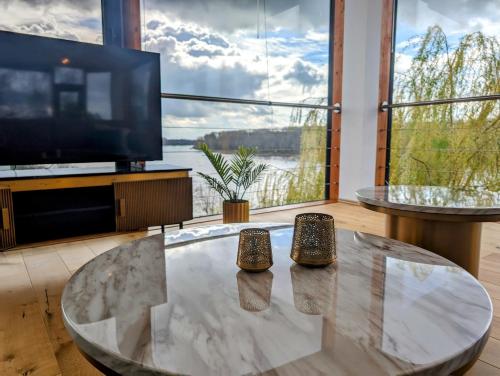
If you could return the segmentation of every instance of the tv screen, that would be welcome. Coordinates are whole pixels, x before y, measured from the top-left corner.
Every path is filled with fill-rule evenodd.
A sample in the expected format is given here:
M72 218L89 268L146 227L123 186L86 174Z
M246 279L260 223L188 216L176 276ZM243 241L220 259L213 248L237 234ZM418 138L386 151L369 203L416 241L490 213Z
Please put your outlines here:
M154 53L47 38L0 31L0 165L155 160L162 160L159 54Z

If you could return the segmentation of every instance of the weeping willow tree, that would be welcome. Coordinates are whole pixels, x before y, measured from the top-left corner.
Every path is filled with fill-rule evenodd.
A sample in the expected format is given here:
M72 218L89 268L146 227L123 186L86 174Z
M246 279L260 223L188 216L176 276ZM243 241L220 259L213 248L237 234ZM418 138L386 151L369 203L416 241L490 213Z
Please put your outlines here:
M495 191L500 190L500 101L496 100L415 107L406 107L393 110L393 115L391 139L390 180L391 184L437 185L460 187L482 187ZM409 69L395 75L394 103L488 95L500 93L500 48L498 40L478 32L466 35L459 40L456 48L451 48L448 39L440 27L434 25L422 38L414 38L407 48L411 48L414 54Z
M312 109L305 111L301 108L296 108L290 115L290 126L297 126L302 128L300 142L300 149L297 167L290 171L274 171L266 176L263 184L257 195L258 203L260 207L276 206L324 199L325 195L326 133L327 110ZM327 100L322 98L315 104L322 105Z
M305 114L299 109L292 113L292 122L298 124L302 124L303 129L301 135L300 154L298 166L294 178L289 180L286 198L286 203L304 202L324 199L325 193L326 135L326 121L327 111L315 109L309 111Z

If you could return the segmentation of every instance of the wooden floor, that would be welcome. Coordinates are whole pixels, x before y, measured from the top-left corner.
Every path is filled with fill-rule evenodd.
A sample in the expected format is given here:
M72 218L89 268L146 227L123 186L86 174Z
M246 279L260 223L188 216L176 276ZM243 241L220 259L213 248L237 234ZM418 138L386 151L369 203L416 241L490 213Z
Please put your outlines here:
M38 375L100 375L78 352L65 329L61 318L60 299L63 287L72 273L82 265L97 255L120 244L156 232L152 231L103 237L21 249L0 253L0 375L21 375L25 376ZM500 223L491 223L483 225L482 253L479 278L489 292L495 307L495 314L490 339L477 364L469 371L468 375L500 375ZM334 215L337 227L345 228L383 235L384 219L382 214L376 213L351 204L341 203L258 214L251 217L251 221L293 222L294 216L300 212L318 211ZM204 224L197 223L189 226L198 226Z

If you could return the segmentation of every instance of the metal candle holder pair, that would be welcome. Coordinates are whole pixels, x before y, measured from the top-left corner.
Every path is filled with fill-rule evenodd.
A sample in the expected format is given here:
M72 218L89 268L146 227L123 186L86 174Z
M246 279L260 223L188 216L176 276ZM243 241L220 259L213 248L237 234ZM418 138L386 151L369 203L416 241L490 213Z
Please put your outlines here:
M306 266L326 266L336 261L336 249L334 219L330 215L318 213L304 213L296 216L295 221L293 239L290 257L298 264ZM273 264L270 234L268 230L256 228L250 228L241 230L240 234L237 260L237 264L241 269L252 272L260 272L269 269Z

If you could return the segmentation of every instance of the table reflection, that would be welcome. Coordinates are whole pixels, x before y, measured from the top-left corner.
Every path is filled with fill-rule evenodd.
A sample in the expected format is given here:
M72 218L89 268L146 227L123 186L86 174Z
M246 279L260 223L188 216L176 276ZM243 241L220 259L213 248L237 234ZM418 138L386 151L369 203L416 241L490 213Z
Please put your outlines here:
M301 312L310 315L324 315L329 314L332 309L332 305L335 293L334 290L335 287L336 269L333 264L323 268L308 268L294 263L290 268L294 304L296 309Z
M358 190L360 199L365 198L384 201L395 204L410 205L428 207L467 208L489 208L500 207L500 193L483 189L457 188L434 186L404 186L392 185L394 186L375 187Z
M263 311L269 308L270 304L273 279L273 273L268 270L260 273L252 273L241 270L236 274L240 306L244 310L252 312L258 312Z
M136 349L151 341L151 328L150 309L155 306L166 303L167 297L166 269L164 243L162 237L149 237L122 246L103 255L107 262L91 262L86 267L87 273L79 273L74 276L73 283L65 294L76 294L79 298L73 305L64 307L67 315L79 323L79 328L90 338L103 338L103 333L106 333L106 341L110 347L127 357L135 357ZM88 278L88 273L94 274L95 278Z

